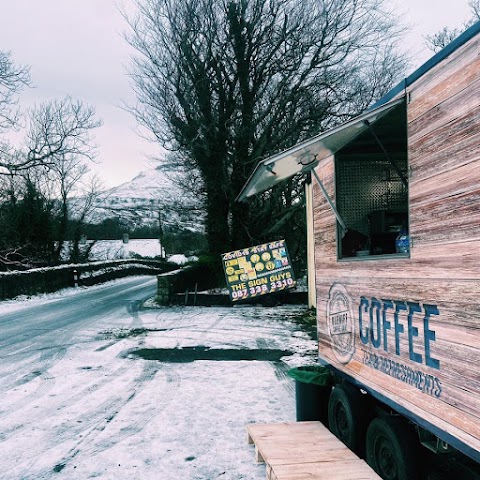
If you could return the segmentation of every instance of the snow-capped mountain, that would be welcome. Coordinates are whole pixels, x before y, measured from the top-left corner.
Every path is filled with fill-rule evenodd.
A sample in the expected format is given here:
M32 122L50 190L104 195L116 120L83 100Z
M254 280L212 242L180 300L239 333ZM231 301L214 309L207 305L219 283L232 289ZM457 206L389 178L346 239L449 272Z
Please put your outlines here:
M165 172L165 168L160 167L142 172L130 181L105 191L99 197L95 203L95 207L89 220L90 223L99 223L108 218L118 217L132 228L157 224L160 216L162 222L162 226L177 229L199 231L203 229L201 219L195 209L195 199L186 197L179 186L173 182Z

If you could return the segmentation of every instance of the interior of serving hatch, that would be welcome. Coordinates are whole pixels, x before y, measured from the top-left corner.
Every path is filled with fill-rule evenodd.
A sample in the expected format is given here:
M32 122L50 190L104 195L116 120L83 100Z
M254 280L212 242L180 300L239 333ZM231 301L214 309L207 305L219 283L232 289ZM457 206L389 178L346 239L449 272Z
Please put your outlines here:
M371 125L361 134L335 154L335 178L336 206L347 227L346 231L337 223L338 258L366 257L398 254L396 241L401 232L408 237L409 229L408 188L408 160L407 137L406 104L403 102L386 115Z

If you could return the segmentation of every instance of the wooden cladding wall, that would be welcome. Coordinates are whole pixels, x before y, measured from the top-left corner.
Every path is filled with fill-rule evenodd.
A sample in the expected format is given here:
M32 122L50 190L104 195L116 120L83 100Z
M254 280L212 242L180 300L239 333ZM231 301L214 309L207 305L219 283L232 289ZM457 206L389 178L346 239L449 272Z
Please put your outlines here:
M407 107L409 178L409 214L412 245L410 258L392 257L337 260L336 223L334 216L318 187L314 187L314 215L319 351L321 357L367 386L476 451L480 455L480 262L480 38L477 36L458 49L409 87L409 103ZM333 156L322 160L316 170L331 197L335 198ZM351 357L345 355L350 347Z

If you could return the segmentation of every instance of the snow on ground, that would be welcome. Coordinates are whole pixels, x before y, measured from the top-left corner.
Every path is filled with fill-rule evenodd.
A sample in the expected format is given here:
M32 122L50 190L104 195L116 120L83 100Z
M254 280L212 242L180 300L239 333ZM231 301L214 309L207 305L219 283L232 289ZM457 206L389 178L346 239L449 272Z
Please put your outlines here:
M128 243L125 243L121 240L100 240L96 242L91 251L91 260L101 260L116 259L129 258L136 254L145 257L150 257L152 258L161 255L161 251L160 244L158 239L130 239Z
M162 255L161 246L158 239L130 239L128 243L125 243L121 240L100 240L96 241L90 253L90 261L110 260L131 258L137 255L146 258L154 258ZM168 256L168 261L179 265L183 265L187 262L197 260L197 257L188 257L182 254L176 254ZM67 251L64 251L64 256L67 257Z
M92 261L127 259L139 255L146 258L152 258L161 256L162 252L160 243L158 239L130 239L127 244L121 240L99 240L95 241L89 255L89 260ZM69 250L70 246L69 242L65 242L62 251L62 259L69 259ZM94 241L89 240L86 244L78 246L82 252Z
M143 276L131 276L123 278L117 279L91 286L82 286L65 288L52 293L44 293L31 296L27 295L20 295L12 299L0 301L0 316L4 314L10 313L24 309L27 305L29 306L36 305L34 306L44 305L53 301L60 301L66 297L78 294L80 292L93 291L105 289L112 285L117 284L129 283L132 279L141 278Z
M37 361L25 366L7 358L0 365L1 378L21 377L14 387L4 393L0 409L1 479L69 479L214 480L264 480L266 466L255 463L253 446L247 445L245 427L248 423L291 421L295 419L294 383L285 373L289 366L313 362L317 344L292 321L306 309L296 306L268 308L237 306L233 308L182 307L139 310L127 317L112 315L103 319L101 324L82 329L57 352L39 351ZM283 358L281 362L253 361L195 361L187 363L174 363L144 360L133 353L139 349L185 348L203 346L221 350L236 349L272 349L289 350L299 354ZM41 370L41 363L48 360L49 369ZM28 374L34 375L36 370L38 377L27 381Z
M197 261L199 257L193 256L188 257L183 254L175 254L170 256L169 256L167 260L169 263L173 263L179 265L184 265L189 262L196 261Z

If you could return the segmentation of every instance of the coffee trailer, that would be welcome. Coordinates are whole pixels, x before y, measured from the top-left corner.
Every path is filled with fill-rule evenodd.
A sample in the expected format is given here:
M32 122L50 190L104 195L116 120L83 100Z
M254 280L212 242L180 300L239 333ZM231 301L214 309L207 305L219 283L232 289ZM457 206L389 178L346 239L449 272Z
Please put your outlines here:
M308 187L312 251L309 255L315 275L319 360L335 373L336 382L329 399L329 428L348 445L362 455L385 478L414 478L418 471L414 459L420 444L436 453L457 451L476 462L480 461L480 49L480 23L476 23L359 117L296 145L259 163L239 196L239 200L262 192L292 175L309 172L313 181Z

